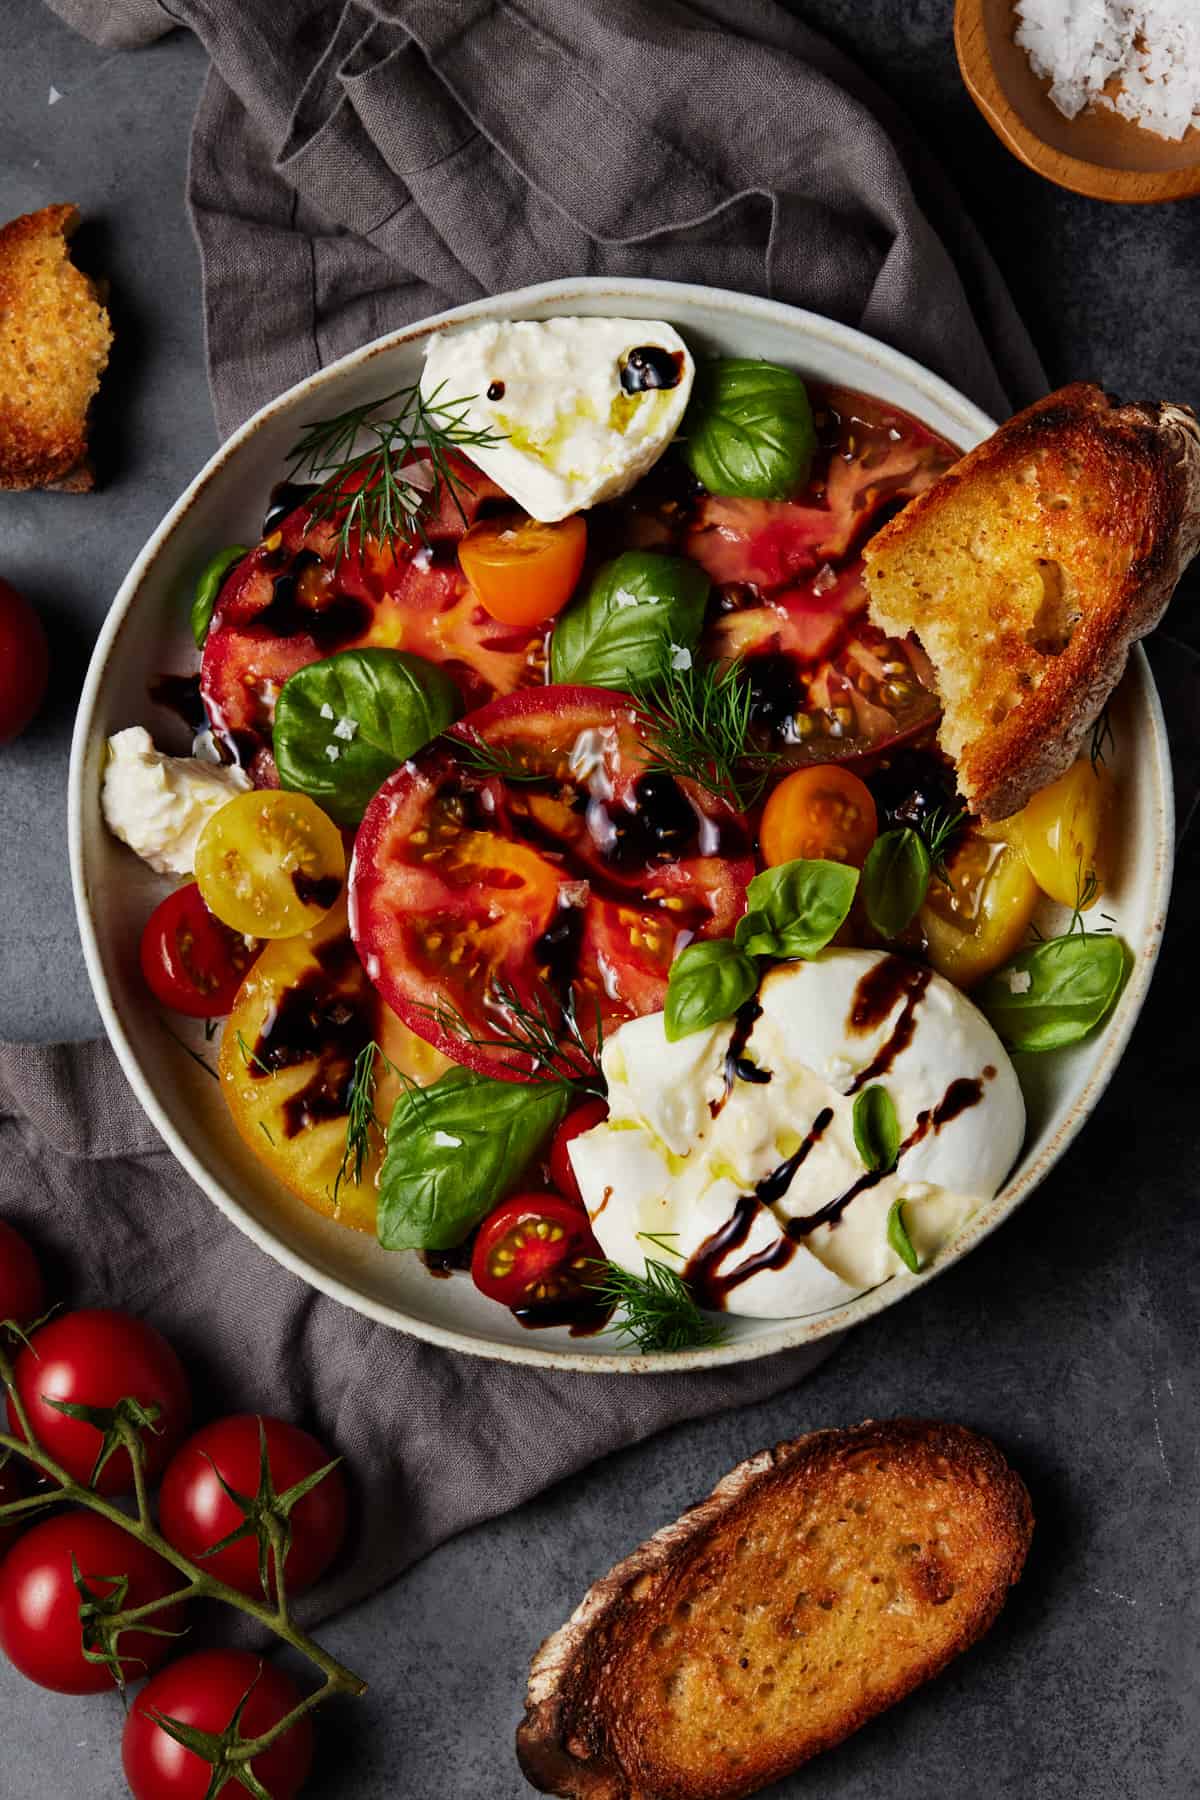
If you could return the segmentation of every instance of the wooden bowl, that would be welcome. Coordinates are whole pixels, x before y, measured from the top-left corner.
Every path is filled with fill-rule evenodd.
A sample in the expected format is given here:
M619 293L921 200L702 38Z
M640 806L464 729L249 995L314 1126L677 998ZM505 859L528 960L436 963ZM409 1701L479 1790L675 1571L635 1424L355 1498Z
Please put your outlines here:
M974 102L1005 145L1032 170L1061 186L1092 198L1125 203L1151 203L1200 195L1200 130L1192 127L1179 142L1170 142L1104 108L1089 109L1070 121L1049 101L1049 82L1035 75L1026 52L1015 43L1015 0L955 0L955 44L962 75Z

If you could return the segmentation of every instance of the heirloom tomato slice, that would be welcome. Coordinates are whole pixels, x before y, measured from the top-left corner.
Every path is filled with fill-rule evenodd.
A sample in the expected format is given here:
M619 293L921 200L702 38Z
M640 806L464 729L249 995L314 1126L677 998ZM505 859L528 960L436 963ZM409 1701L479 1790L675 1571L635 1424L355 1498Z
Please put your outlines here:
M367 978L350 938L344 898L312 931L266 945L240 988L224 1033L220 1054L221 1087L240 1135L278 1180L315 1210L342 1225L369 1232L375 1229L376 1184L383 1146L382 1131L372 1130L357 1174L353 1157L340 1178L346 1148L349 1098L356 1057L373 1041L383 1054L375 1059L374 1115L385 1127L404 1075L424 1086L445 1071L445 1060L386 1007Z
M447 487L423 521L425 539L390 547L355 537L342 555L337 519L313 517L309 500L297 506L231 571L219 594L202 659L201 695L215 734L250 771L259 785L277 785L269 741L279 687L297 670L337 650L369 645L404 650L444 666L457 682L468 708L543 677L545 629L504 625L489 614L467 584L457 561L458 543L483 508L512 504L498 487L462 457L452 456L461 513Z
M663 1006L670 961L690 938L728 935L742 912L754 867L745 819L700 787L654 770L636 708L627 697L602 688L552 686L507 696L477 711L389 778L367 810L357 836L351 881L350 922L363 964L391 1008L417 1033L466 1067L501 1078L526 1079L538 1073L537 1059L524 1052L531 1022L549 1036L550 1053L540 1064L576 1072L582 1061L571 1025L590 1044L628 1018Z

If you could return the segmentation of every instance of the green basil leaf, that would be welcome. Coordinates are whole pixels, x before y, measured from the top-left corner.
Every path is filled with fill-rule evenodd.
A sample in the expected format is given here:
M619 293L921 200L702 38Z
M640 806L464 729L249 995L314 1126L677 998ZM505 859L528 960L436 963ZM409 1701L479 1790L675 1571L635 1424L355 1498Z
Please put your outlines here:
M461 710L458 688L442 668L414 655L380 647L341 651L300 669L284 684L277 701L272 744L282 787L310 794L339 824L356 825L382 782L406 760L449 726Z
M754 876L747 889L748 910L735 930L735 944L748 954L784 958L810 958L816 956L836 934L850 910L859 879L858 869L834 861L798 859L766 870Z
M892 1204L888 1214L886 1232L888 1245L897 1254L912 1273L920 1273L920 1261L906 1229L903 1218L903 1199L897 1199Z
M781 499L792 497L808 480L817 442L805 383L792 370L764 361L734 358L713 360L698 367L682 429L684 458L695 475L712 494Z
M1015 1051L1047 1051L1076 1042L1090 1033L1111 1011L1123 986L1127 969L1126 951L1120 940L1112 935L1071 933L1035 945L1018 953L1011 961L988 977L972 995L1008 1048Z
M197 648L204 648L219 591L230 569L248 553L248 546L232 545L217 552L203 568L197 580L190 615L191 628Z
M901 1143L898 1117L890 1093L880 1084L872 1084L859 1092L854 1103L852 1119L854 1141L865 1168L873 1172L887 1172L896 1166Z
M686 947L670 968L665 1008L665 1035L670 1043L732 1016L755 993L759 980L756 964L728 938L694 943Z
M863 892L866 911L871 924L884 938L895 938L905 930L915 916L925 898L932 872L928 848L918 833L910 827L902 827L880 834L869 851L863 871Z
M551 639L550 658L551 682L563 684L581 683L626 690L632 682L653 680L680 650L692 653L698 642L710 587L709 578L699 565L683 557L629 550L598 569L587 594L573 602L557 620Z
M510 1082L492 1079L456 1066L425 1090L406 1090L396 1102L388 1128L386 1153L380 1176L377 1233L384 1249L453 1249L522 1178L568 1110L572 1092L566 1084Z

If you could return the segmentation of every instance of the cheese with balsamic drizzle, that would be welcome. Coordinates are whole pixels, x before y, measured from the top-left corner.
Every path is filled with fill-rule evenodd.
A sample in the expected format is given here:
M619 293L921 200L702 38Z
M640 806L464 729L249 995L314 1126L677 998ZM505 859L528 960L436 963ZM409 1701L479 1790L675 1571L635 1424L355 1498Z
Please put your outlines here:
M496 443L468 448L467 455L535 519L551 523L627 491L659 458L678 430L690 394L694 371L693 359L678 333L666 322L607 318L556 318L540 322L490 321L458 333L435 333L429 340L420 388L427 405L440 400L472 430L493 433Z
M615 1032L602 1053L611 1109L608 1120L572 1142L570 1155L597 1239L609 1259L638 1274L650 1257L686 1275L702 1305L752 1316L786 1318L829 1310L902 1271L904 1264L888 1243L887 1221L894 1201L903 1201L902 1222L924 1269L976 1209L998 1191L1020 1151L1026 1125L1023 1098L1010 1060L987 1020L955 986L922 966L882 952L835 948L816 959L775 968L736 1019L669 1044L660 1013L632 1020ZM892 1172L870 1172L854 1144L854 1096L877 1082L891 1095L902 1147Z

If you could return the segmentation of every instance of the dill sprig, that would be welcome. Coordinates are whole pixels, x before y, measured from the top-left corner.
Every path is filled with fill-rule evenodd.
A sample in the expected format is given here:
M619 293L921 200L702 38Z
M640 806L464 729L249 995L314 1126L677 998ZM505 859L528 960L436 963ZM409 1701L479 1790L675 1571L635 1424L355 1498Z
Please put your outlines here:
M683 1261L682 1252L665 1240L679 1237L679 1232L659 1232L639 1231L636 1235L638 1239L651 1244L656 1248Z
M218 1072L192 1047L185 1042L160 1015L159 1021L167 1035L207 1074L214 1080L221 1080Z
M427 396L416 382L327 419L310 423L288 453L292 478L301 473L322 484L307 506L311 518L337 521L340 559L367 536L389 549L418 540L425 544L424 517L448 492L465 524L468 520L459 494L471 491L470 484L452 467L451 450L491 447L504 441L504 435L469 423L466 416L474 396L443 399L444 383ZM421 452L420 479L405 463ZM376 416L387 406L395 409L384 417Z
M1112 727L1109 706L1106 704L1095 721L1091 734L1089 753L1091 765L1094 773L1106 762L1106 749L1115 749L1115 737Z
M554 778L545 772L530 769L520 758L517 752L506 745L490 743L473 733L461 735L455 733L444 736L441 741L455 758L473 774L484 778L497 777L510 784L550 784Z
M421 1008L442 1030L477 1048L502 1052L532 1061L528 1079L576 1086L603 1099L607 1092L602 1069L603 1029L598 1002L595 1016L596 1044L590 1045L579 1022L573 997L558 1002L542 987L531 1002L526 1002L509 983L494 979L488 995L505 1015L488 1034L478 1033L456 1005L446 1000Z
M961 831L968 818L965 808L954 812L948 807L937 807L927 814L917 828L929 855L932 872L945 885L949 884L947 861L955 839Z
M682 1276L659 1260L646 1258L644 1275L637 1275L612 1262L596 1263L597 1278L592 1285L601 1304L621 1309L622 1315L610 1329L636 1343L641 1352L684 1350L718 1345L726 1339L725 1327L702 1312Z
M1084 939L1089 935L1083 916L1100 893L1100 881L1093 867L1084 872L1081 852L1077 866L1076 877L1076 893L1071 917L1065 935L1069 936L1077 930ZM1098 929L1091 935L1104 935L1112 929L1109 925Z
M238 1049L247 1067L256 1067L263 1076L270 1076L276 1072L256 1054L249 1044L242 1030L238 1029L235 1034L235 1041Z
M418 1095L421 1091L417 1083L393 1064L376 1041L371 1040L356 1054L347 1099L347 1123L343 1155L333 1188L333 1199L336 1203L341 1184L348 1179L360 1184L370 1150L372 1131L385 1137L386 1128L375 1111L375 1098L379 1064L400 1080L408 1092Z
M651 678L631 683L630 692L645 716L651 760L648 767L680 779L695 781L737 810L744 811L756 803L781 756L779 752L751 747L753 697L749 683L735 663L722 669L711 663L698 666L693 660L685 666L665 665Z

